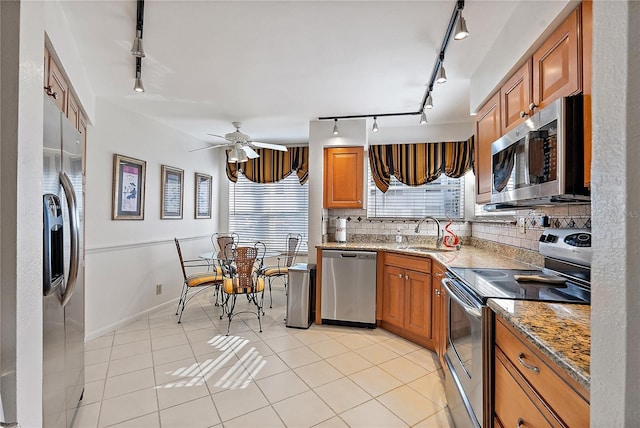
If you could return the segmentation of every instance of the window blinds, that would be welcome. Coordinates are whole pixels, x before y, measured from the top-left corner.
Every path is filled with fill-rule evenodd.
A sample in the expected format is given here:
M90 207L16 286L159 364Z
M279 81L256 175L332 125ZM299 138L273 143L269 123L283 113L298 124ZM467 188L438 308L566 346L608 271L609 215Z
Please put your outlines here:
M292 174L278 182L264 184L251 182L242 174L238 174L237 183L229 182L229 227L231 231L239 234L241 244L259 241L264 242L268 249L285 251L286 237L288 233L301 234L303 238L303 243L300 250L305 252L308 232L308 195L309 187L308 182L301 186L297 174Z

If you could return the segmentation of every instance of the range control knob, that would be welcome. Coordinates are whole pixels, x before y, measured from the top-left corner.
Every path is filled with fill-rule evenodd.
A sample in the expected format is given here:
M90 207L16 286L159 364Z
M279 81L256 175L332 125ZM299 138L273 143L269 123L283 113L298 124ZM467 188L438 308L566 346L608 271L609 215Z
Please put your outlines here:
M570 246L579 247L591 247L591 234L585 233L575 233L577 234L572 234L565 237L564 242Z

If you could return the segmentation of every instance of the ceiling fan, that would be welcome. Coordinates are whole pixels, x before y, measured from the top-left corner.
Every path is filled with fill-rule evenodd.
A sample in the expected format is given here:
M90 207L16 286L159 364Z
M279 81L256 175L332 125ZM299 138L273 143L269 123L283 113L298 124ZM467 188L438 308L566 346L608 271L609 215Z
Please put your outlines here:
M229 162L245 162L249 159L259 158L259 154L252 148L265 148L287 152L287 147L281 145L252 141L249 135L240 132L241 122L232 122L232 125L237 129L234 132L228 133L223 136L215 134L207 134L209 135L227 140L226 143L190 150L192 152L211 149L226 146L233 147L228 158Z

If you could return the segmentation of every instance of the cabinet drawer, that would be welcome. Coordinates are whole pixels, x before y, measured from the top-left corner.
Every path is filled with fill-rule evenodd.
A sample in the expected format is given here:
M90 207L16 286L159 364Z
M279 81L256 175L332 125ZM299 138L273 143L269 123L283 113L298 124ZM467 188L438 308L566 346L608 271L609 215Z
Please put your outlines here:
M430 273L431 271L431 259L427 257L419 257L407 256L389 253L385 253L384 262L385 265L392 265L401 267L406 269L413 270L421 272Z
M495 413L502 426L509 427L548 427L553 426L533 403L509 371L505 365L508 365L507 358L500 351L496 351L495 372Z
M517 335L518 333L514 331L499 318L497 318L495 336L496 344L512 364L537 393L554 411L567 426L589 426L589 404L583 396L554 370L552 362L542 355L530 345L526 344Z

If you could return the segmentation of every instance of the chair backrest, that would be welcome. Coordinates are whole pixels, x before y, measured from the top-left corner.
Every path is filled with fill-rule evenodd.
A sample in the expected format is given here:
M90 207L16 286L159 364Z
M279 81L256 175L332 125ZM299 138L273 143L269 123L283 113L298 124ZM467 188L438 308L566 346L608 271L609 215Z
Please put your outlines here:
M245 290L237 290L242 292L247 289L251 289L253 285L254 264L255 264L258 253L257 247L236 247L233 251L233 257L236 269L236 274L238 279L237 288Z
M187 277L186 270L185 271L184 261L181 250L179 242L177 238L174 238L175 243L177 250L180 262L181 267L185 281L186 281Z
M259 271L263 267L265 255L266 253L266 244L260 241L257 241L254 245L257 251L257 256L255 265L254 269L255 271Z
M286 240L285 253L286 259L285 263L287 267L291 267L293 264L297 255L297 253L301 244L302 238L301 234L288 234Z
M237 233L233 232L231 233L215 233L211 236L211 240L215 250L219 253L223 254L224 258L228 259L232 258L233 255L231 251L233 247L228 245L230 244L237 245L239 241L239 237Z

